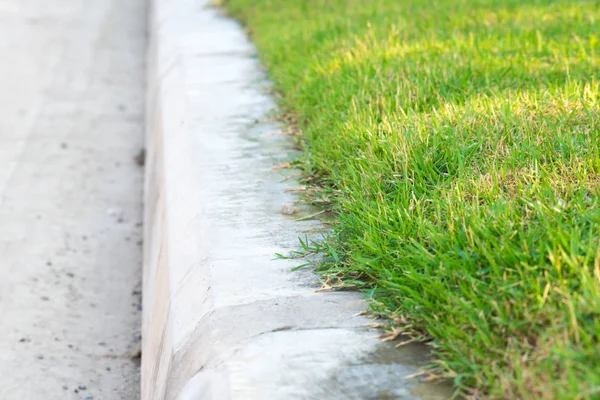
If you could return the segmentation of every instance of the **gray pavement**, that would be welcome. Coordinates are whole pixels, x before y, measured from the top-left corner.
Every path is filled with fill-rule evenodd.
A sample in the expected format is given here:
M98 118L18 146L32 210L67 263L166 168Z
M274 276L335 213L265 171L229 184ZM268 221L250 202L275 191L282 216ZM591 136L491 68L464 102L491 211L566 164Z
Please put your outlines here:
M113 400L139 398L139 356L142 170L133 158L143 145L143 121L146 0L0 0L0 227L0 400L100 399Z

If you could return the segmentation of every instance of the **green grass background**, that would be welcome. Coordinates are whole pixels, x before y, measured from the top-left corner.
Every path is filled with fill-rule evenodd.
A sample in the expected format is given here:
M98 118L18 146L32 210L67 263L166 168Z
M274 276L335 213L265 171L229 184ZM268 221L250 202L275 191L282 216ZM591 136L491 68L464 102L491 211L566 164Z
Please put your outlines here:
M327 242L326 274L343 278L345 284L369 290L375 310L403 323L400 328L430 339L437 356L439 369L464 393L502 399L600 399L600 194L599 69L600 1L549 0L225 0L225 8L246 25L281 97L280 106L301 130L305 153L301 166L322 188L318 196L336 212L334 230Z

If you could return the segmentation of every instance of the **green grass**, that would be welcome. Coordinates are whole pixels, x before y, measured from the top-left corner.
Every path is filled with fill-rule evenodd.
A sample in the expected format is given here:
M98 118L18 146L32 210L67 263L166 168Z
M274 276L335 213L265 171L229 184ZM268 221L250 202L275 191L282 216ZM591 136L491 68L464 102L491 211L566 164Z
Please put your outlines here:
M599 105L600 1L554 0L225 0L225 7L246 25L280 95L280 106L302 132L304 172L322 187L320 195L336 213L334 229L322 250L329 254L326 273L369 292L376 312L408 321L407 331L425 334L437 354L439 369L453 379L460 391L502 399L600 399L600 115Z

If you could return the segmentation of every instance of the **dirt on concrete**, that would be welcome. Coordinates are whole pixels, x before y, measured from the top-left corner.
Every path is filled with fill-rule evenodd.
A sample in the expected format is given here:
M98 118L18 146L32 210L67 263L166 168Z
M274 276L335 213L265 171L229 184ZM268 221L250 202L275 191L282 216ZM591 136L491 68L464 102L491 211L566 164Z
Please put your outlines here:
M0 400L100 399L113 400L139 398L140 298L142 207L142 168L136 158L143 145L143 121L146 0L0 0L0 209Z

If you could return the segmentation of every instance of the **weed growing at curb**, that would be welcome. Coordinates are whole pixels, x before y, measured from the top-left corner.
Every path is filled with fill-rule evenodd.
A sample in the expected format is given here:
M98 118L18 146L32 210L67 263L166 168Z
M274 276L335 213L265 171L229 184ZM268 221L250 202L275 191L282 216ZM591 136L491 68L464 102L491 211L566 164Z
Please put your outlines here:
M226 0L224 6L248 27L280 96L280 105L302 131L303 170L321 186L336 216L332 235L320 245L305 244L305 250L325 254L321 272L349 286L366 290L373 298L374 311L410 325L411 330L425 334L438 357L438 367L464 393L501 399L589 399L600 398L600 225L599 36L600 3L596 0L376 0Z

